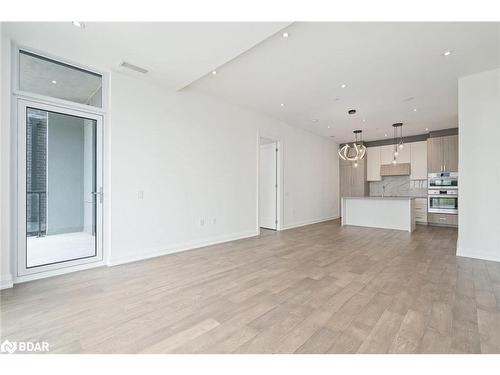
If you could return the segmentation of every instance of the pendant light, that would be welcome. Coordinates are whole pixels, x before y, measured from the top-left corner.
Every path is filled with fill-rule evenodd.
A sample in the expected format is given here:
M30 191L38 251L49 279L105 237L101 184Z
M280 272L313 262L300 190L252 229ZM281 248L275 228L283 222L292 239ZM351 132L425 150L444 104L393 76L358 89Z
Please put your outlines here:
M402 129L403 123L395 123L394 125L393 123L394 136L393 140L394 144L394 150L393 159L392 163L395 164L397 163L397 157L399 153L398 150L404 149L404 145Z
M354 142L351 144L348 143L341 147L338 152L339 156L342 160L354 162L352 166L357 167L358 165L358 160L362 160L366 154L366 147L363 143L361 133L362 135L362 129L353 131L355 138Z

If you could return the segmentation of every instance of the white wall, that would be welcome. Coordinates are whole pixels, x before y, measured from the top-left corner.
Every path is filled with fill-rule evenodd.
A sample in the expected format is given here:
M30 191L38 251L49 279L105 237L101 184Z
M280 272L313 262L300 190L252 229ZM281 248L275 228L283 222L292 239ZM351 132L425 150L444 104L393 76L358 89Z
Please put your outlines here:
M11 215L10 193L13 174L10 165L11 140L10 121L10 40L3 36L1 22L0 25L0 78L1 82L0 89L0 173L0 270L0 288L12 287L11 261L11 241L12 235L11 231L13 218Z
M110 263L114 264L236 238L257 235L257 193L258 183L257 170L259 134L264 133L282 141L284 164L283 182L284 192L284 228L338 217L338 159L334 142L261 115L191 92L174 93L122 74L112 74L110 120L110 192L104 195L110 200ZM138 191L144 191L144 199L138 199Z
M490 71L459 78L459 171L460 175L459 192L459 234L457 255L490 260L500 261L500 149L498 145L500 138L500 69Z

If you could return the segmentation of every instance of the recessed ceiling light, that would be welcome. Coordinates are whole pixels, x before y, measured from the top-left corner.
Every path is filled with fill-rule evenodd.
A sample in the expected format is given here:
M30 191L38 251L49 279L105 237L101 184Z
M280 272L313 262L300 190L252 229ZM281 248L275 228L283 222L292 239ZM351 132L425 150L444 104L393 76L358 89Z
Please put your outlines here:
M362 119L362 122L366 122L366 119Z
M332 127L329 125L326 127L329 129Z
M50 81L53 83L51 84L57 84L57 81L55 80Z
M345 88L348 86L345 84L341 84L341 88Z
M320 120L316 119L313 119L312 122L314 123L316 123Z
M282 35L283 38L288 38L289 37L289 33L288 32L284 32Z
M414 108L413 111L416 112L417 112L417 108Z
M214 69L211 73L212 75L216 75L217 73L216 69L215 71Z
M75 27L82 28L82 29L85 28L85 23L80 21L73 21L72 23Z
M280 106L283 107L286 105L283 103L281 103Z
M430 130L428 129L430 128L425 128L426 131Z
M452 53L452 52L448 50L444 52L443 51L442 56L445 56L446 57L451 55Z

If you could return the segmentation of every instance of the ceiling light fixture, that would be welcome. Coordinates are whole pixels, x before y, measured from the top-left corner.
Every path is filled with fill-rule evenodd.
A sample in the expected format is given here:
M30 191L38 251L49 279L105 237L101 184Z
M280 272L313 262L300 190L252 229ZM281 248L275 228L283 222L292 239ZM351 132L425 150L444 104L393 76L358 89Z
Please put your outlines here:
M414 108L413 111L416 112L417 112L417 108Z
M345 88L348 86L345 84L341 84L341 88Z
M217 71L215 70L214 70L210 73L213 75L217 75Z
M354 130L353 132L355 136L355 141L351 144L347 143L338 150L339 157L343 160L350 161L354 162L353 166L356 167L358 166L358 160L362 160L366 154L366 147L363 143L362 136L362 130Z
M53 84L57 84L57 81L56 80L52 80L51 83Z
M284 32L282 35L283 38L288 38L289 37L289 33L288 32Z
M429 128L425 128L425 131L429 131Z
M280 106L283 107L286 105L283 103L281 103Z
M452 53L452 52L448 50L444 52L443 51L442 56L446 57L451 55Z
M402 130L403 123L396 123L392 125L394 130L394 155L392 163L395 164L397 163L398 149L403 149L404 147L403 137ZM398 135L398 129L399 131L399 138Z
M314 123L316 123L320 120L316 119L313 119L312 122Z
M329 125L326 127L329 129L332 127Z
M72 23L75 27L82 28L82 29L85 28L85 23L80 21L73 21Z
M366 119L362 119L362 122L366 122Z

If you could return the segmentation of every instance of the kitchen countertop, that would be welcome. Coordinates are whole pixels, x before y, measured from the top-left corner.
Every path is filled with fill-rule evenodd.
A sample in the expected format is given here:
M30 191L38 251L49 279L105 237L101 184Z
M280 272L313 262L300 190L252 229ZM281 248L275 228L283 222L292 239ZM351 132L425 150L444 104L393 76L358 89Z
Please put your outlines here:
M409 200L416 199L416 197L404 196L406 197L400 196L383 196L385 197L379 196L361 196L357 197L341 197L344 199L351 199L370 200Z

